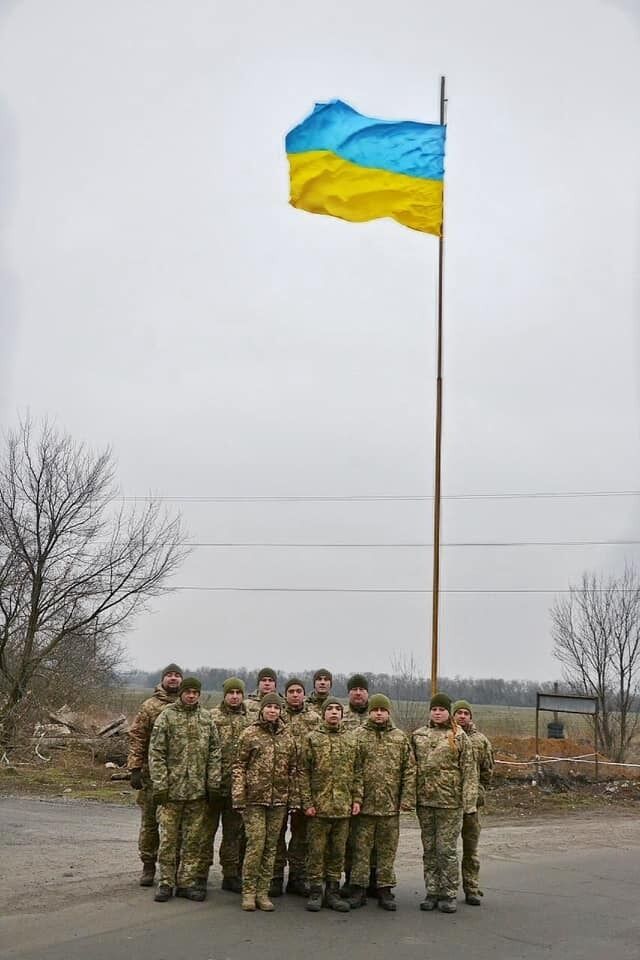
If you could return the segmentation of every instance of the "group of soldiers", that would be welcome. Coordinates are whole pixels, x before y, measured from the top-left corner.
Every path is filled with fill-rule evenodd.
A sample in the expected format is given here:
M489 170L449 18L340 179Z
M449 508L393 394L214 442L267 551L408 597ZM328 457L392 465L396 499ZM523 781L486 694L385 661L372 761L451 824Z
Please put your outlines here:
M418 814L423 848L425 895L419 909L455 913L459 883L458 839L462 835L462 882L466 904L481 905L478 848L481 809L494 766L490 741L474 726L471 704L439 693L431 697L428 723L407 736L392 720L392 702L382 693L369 694L367 678L356 673L348 679L348 706L331 695L332 673L324 667L315 672L309 697L300 678L288 678L282 696L277 691L277 674L270 668L260 669L256 691L246 697L244 681L233 676L225 680L221 705L209 711L200 704L201 683L174 663L166 667L152 697L144 701L131 728L128 767L141 810L139 852L143 867L139 885L152 887L159 871L154 900L165 903L174 895L195 901L205 900L215 837L221 825L220 861L223 889L242 895L242 910L274 910L273 899L285 893L307 897L306 908L315 913L324 906L342 912L363 906L371 896L382 909L395 910L395 869L401 812Z

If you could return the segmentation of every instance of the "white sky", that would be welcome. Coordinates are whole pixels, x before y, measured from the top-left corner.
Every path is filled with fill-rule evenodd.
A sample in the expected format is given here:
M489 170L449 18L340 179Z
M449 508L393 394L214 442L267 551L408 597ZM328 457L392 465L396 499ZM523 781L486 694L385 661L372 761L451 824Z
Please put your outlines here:
M444 494L640 490L638 339L640 8L633 0L491 1L327 0L320 5L219 0L115 0L108 4L78 0L0 1L0 418L10 425L20 411L52 415L78 439L114 447L125 494L176 497L418 496L432 493L436 241L385 220L357 226L289 208L283 137L318 101L339 96L364 113L391 119L437 120L438 76L447 74L449 96L445 377ZM160 601L128 636L132 664L152 668L174 657L187 664L389 670L394 651L428 662L430 594L196 592L183 589ZM432 540L430 502L386 502L178 503L194 541L391 543ZM430 588L430 548L197 548L174 581L181 586ZM542 678L560 673L551 657L547 594L445 593L442 599L441 673ZM446 501L443 518L444 541L640 539L640 497ZM614 570L639 555L636 547L457 547L443 547L444 590L563 589L585 569Z

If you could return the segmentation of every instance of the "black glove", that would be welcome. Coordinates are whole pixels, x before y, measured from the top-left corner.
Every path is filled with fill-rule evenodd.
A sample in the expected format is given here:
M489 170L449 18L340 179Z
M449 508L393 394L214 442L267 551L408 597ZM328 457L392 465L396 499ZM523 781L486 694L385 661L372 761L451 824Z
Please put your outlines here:
M130 772L130 784L133 789L138 790L142 789L144 785L143 777L141 769L135 769Z

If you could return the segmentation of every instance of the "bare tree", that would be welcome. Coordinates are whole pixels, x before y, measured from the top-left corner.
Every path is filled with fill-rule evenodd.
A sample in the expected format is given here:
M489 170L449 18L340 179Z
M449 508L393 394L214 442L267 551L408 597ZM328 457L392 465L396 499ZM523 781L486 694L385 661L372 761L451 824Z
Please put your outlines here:
M54 686L76 670L76 680L82 683L83 671L113 665L121 634L150 599L167 591L167 581L186 553L180 516L170 517L153 498L140 505L126 506L118 496L113 458L110 449L96 454L46 423L37 429L29 418L7 435L0 461L0 744L7 745L12 739L19 719L36 690L48 682Z
M605 578L592 573L583 573L581 587L571 587L568 597L557 599L551 611L554 655L563 665L565 678L574 690L597 697L599 702L599 720L598 739L610 757L619 762L624 760L638 723L637 700L640 677L640 580L635 567L628 565L620 576Z
M402 729L410 733L426 722L428 713L425 701L428 699L427 688L427 679L420 674L414 654L396 651L391 658L393 697L395 703L396 717Z

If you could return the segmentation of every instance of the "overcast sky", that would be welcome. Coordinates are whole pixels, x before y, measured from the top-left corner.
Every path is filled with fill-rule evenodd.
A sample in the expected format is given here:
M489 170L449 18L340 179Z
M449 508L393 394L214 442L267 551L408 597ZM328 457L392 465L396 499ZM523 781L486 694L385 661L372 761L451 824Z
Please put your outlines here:
M124 494L174 497L194 542L399 544L431 542L431 501L415 499L213 502L204 498L428 498L433 486L436 239L385 221L356 225L291 209L282 136L321 100L338 97L364 113L389 119L437 120L439 76L446 73L450 100L446 176L445 414L443 539L446 543L640 539L640 496L488 498L477 495L640 491L639 413L640 5L633 0L451 0L326 0L321 4L235 0L5 0L0 3L0 418L8 426L28 407L96 446L113 445ZM179 589L137 622L127 641L131 665L153 668L174 657L186 664L389 671L395 653L428 663L431 598L429 592L264 592ZM586 569L612 571L640 554L635 546L450 546L442 551L442 674L542 678L560 674L551 656L548 611L554 592L564 589ZM179 586L430 590L430 547L197 547L173 582Z

